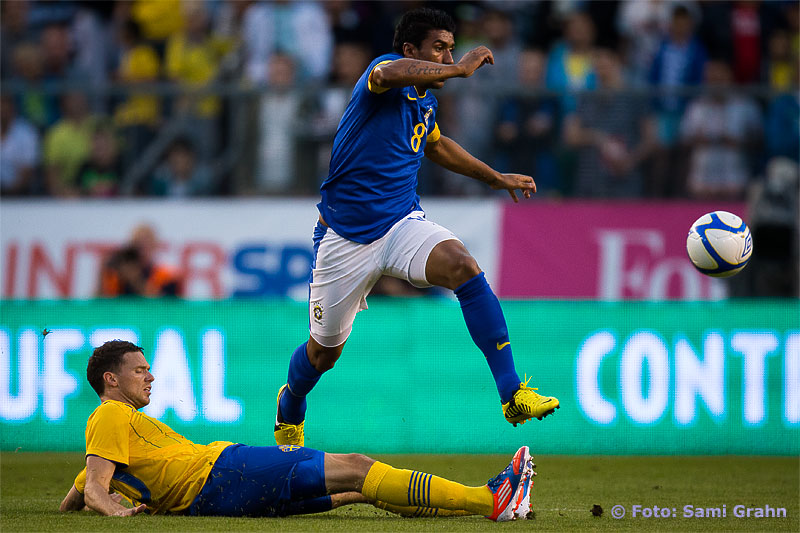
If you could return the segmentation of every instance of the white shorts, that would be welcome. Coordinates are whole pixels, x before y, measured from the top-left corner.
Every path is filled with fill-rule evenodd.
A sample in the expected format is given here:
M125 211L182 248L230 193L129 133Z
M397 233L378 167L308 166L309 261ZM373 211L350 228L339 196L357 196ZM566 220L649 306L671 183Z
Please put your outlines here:
M343 238L330 228L318 224L315 234L315 264L312 270L309 300L310 332L313 339L323 346L332 347L342 344L350 334L356 313L367 308L366 297L374 285L383 274L406 280L418 287L431 287L425 276L425 268L429 254L438 243L458 238L449 230L426 219L423 211L414 211L392 226L385 236L369 244L361 244Z

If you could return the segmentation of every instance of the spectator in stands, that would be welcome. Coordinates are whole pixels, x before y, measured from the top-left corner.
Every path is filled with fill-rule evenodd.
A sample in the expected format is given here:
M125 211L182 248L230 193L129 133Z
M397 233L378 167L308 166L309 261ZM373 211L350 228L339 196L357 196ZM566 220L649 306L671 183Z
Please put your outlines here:
M382 52L385 48L381 43L393 30L392 25L393 20L388 21L381 11L386 7L380 2L355 2L351 0L327 0L320 3L326 12L331 33L336 44L357 42L367 47L370 58ZM459 24L460 33L464 28ZM388 47L392 43L387 43Z
M681 4L676 4L672 12L668 33L661 42L650 70L649 81L655 88L668 88L695 85L702 83L706 54L705 47L695 35L695 22L689 9ZM678 126L686 100L675 95L670 95L659 100L659 125L660 141L670 146L677 138Z
M216 38L230 43L237 51L242 69L242 77L250 83L258 84L266 82L266 70L268 58L270 52L269 33L263 30L270 24L268 7L264 3L251 0L225 0L214 18L214 26L213 33Z
M692 100L681 123L681 138L691 151L688 190L692 198L711 200L741 200L752 173L748 156L760 140L762 132L762 119L758 106L751 98L731 92L732 70L727 62L716 59L708 62L705 68L705 81L709 93Z
M744 296L794 298L800 297L799 241L798 216L800 212L800 170L796 162L782 157L775 157L767 165L765 179L756 181L749 189L747 194L749 219L747 224L751 227L753 241L757 244L747 268L742 272L744 284L749 290L747 294L733 294L733 296ZM732 288L743 284L736 283Z
M0 79L5 81L13 76L10 68L13 62L12 53L18 46L31 38L29 24L29 9L30 5L27 0L10 1L0 2Z
M483 69L476 72L475 76L482 76L489 80L501 82L514 79L517 75L517 61L522 51L522 47L512 19L509 13L498 9L490 9L484 15L481 22L487 45L492 51L495 63L492 69Z
M480 69L462 84L469 89L460 93L456 101L459 122L458 135L460 144L469 152L479 159L490 162L492 158L491 149L493 138L493 127L499 103L491 90L477 90L485 84L501 86L517 78L517 62L522 49L512 21L506 12L489 8L478 21L482 36L481 41L493 52L494 64L491 69ZM479 193L485 193L485 188L476 182L461 180L459 175L459 180L452 185L460 184L459 188L474 189ZM463 44L459 51L464 50Z
M674 4L671 15L668 33L661 42L650 70L649 81L654 88L661 90L689 86L697 86L702 82L706 56L705 48L695 33L695 21L692 12L684 4ZM682 174L675 163L681 160L678 144L680 125L686 103L686 98L674 92L668 92L656 99L659 147L656 154L651 182L652 192L655 196L684 196L684 192L681 181L676 181L675 176Z
M661 0L626 0L619 9L617 25L625 44L625 62L628 66L628 71L632 85L639 87L647 84L651 66L663 36L666 32L669 24L670 12L670 4Z
M157 83L160 75L161 63L155 48L146 42L143 38L138 24L131 19L125 19L120 29L119 38L121 47L119 65L115 75L116 80L128 86L131 92L117 107L114 114L115 123L125 140L124 163L128 166L139 157L155 134L161 118L161 108L158 95L136 91L136 85Z
M780 15L782 2L740 1L702 2L703 18L699 33L712 57L726 56L730 59L735 82L739 84L755 84L760 82L763 74L763 62L769 47L768 38L772 33Z
M183 279L179 272L155 261L155 256L160 246L155 232L150 226L142 225L135 229L129 242L111 254L101 268L98 286L98 296L105 297L133 296L154 297L178 297L183 295Z
M537 196L548 196L561 193L555 156L559 119L559 102L557 97L536 93L544 89L544 79L546 60L545 54L537 50L525 50L520 55L518 63L518 73L519 89L527 91L525 93L504 99L500 104L494 129L495 146L499 160L496 166L500 168L513 168L524 174L535 176L538 191Z
M261 29L267 36L270 54L282 52L289 55L295 64L296 75L299 81L323 81L328 76L334 43L329 19L320 2L277 0L265 4L268 9L269 24ZM264 79L269 79L269 73L265 72Z
M46 133L44 140L43 158L46 188L50 195L62 197L79 195L79 190L76 175L78 170L89 157L92 137L97 120L89 114L88 102L84 92L66 92L62 98L62 112L63 118Z
M212 193L212 177L209 169L204 163L200 162L193 144L188 138L179 138L173 142L166 155L165 160L155 171L149 187L148 194L156 196L165 196L173 198L182 198L196 196L204 196Z
M73 45L67 24L55 22L47 25L41 30L39 42L41 46L44 70L43 74L45 82L57 82L62 81L83 82L87 80L88 74L75 65L72 60Z
M30 194L35 188L36 168L39 157L39 138L35 128L26 120L17 116L13 99L7 94L1 94L0 99L0 193L4 196Z
M70 32L72 36L74 55L73 61L76 69L86 74L86 82L94 89L101 89L103 84L108 80L112 45L110 33L106 29L106 17L114 7L100 2L80 2L76 8L75 15L71 23ZM105 112L105 106L101 98L92 98L91 107L94 112Z
M329 81L330 86L320 95L320 109L315 121L318 127L329 133L334 134L340 119L349 101L354 86L369 64L371 59L370 50L365 44L357 42L343 42L336 45L334 51L332 69Z
M765 133L766 141L766 156L768 160L778 157L784 157L800 164L800 95L797 90L800 85L800 70L795 66L793 73L793 82L782 92L777 94L770 104L767 112Z
M136 22L141 30L143 38L153 45L162 57L164 53L165 43L170 37L179 33L184 26L184 13L181 0L133 0L130 4L124 3L121 9L129 10L130 17Z
M592 20L587 13L577 11L568 15L565 23L564 38L553 46L550 52L547 65L546 82L547 88L554 91L574 91L592 89L596 86L595 75L592 65L592 51L595 40L595 28ZM562 104L566 113L574 111L575 107L575 97L566 93L563 99Z
M789 32L783 29L777 29L769 36L768 47L768 55L765 59L762 80L773 89L779 91L786 91L792 86L796 77L798 69L798 56L792 52L791 39Z
M48 93L45 89L43 55L39 44L31 42L22 42L11 52L12 62L12 80L21 86L21 90L15 94L15 104L19 114L27 120L39 130L43 131L58 120L59 114L58 95Z
M166 49L165 68L167 77L184 88L184 93L177 101L175 107L185 125L185 134L192 138L201 159L207 160L215 156L218 147L217 122L221 107L220 97L196 94L215 80L223 57L230 49L230 43L216 38L210 32L208 14L204 5L199 2L184 3L185 28L169 38Z
M593 65L598 81L598 91L583 94L578 97L577 111L566 118L564 126L565 143L579 150L575 192L579 197L640 197L644 191L641 165L651 154L656 143L655 125L647 97L626 92L620 56L611 48L598 48L593 55Z
M783 14L786 25L791 37L791 48L792 52L796 57L800 56L800 5L796 2L786 2L783 6Z
M316 181L314 187L318 186L327 175L333 139L339 122L350 99L354 86L369 64L372 57L370 49L366 44L359 42L343 42L336 45L334 50L332 70L328 86L318 93L314 103L313 116L310 126L315 136L322 140L317 146L317 161L313 161L313 177Z
M764 27L761 2L749 1L735 1L731 13L730 27L732 32L733 70L734 80L740 84L750 84L757 83L761 77L762 45Z
M295 158L294 125L302 102L299 94L291 89L296 83L296 69L294 61L288 54L276 53L271 56L268 68L269 78L268 92L261 97L259 117L260 132L257 161L257 187L259 191L268 193L287 192L295 185L293 170Z
M77 171L76 182L82 196L97 197L107 197L114 196L118 193L118 189L121 178L118 144L113 127L109 124L104 124L97 127L92 136L91 149L88 161Z

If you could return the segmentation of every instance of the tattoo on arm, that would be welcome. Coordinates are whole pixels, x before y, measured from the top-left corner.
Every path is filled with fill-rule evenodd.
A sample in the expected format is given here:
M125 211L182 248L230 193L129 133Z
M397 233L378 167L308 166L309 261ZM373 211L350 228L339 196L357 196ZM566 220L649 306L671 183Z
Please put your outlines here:
M412 75L425 75L430 74L437 75L441 75L443 71L442 68L437 67L421 66L410 65L407 69L407 74Z

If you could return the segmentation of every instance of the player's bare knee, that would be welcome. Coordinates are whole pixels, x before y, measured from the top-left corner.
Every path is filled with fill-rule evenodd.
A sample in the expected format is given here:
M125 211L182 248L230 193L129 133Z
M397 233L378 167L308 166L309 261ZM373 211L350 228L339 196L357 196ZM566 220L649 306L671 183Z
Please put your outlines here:
M346 459L348 463L353 470L359 480L359 490L364 479L372 466L377 461L363 454L354 453L352 454L346 454Z
M332 347L325 347L318 345L313 348L309 347L308 353L310 362L315 369L319 372L325 372L333 368L335 364L342 352L344 346Z
M454 289L478 275L481 271L476 260L471 255L465 254L455 257L454 259L451 272L452 288Z

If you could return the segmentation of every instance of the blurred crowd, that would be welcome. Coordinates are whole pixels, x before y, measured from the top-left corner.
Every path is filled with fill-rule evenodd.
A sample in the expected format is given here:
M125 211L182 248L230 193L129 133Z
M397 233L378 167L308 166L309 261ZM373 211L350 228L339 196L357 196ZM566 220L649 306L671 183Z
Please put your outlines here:
M222 195L313 194L326 173L332 138L354 84L373 57L390 51L394 24L404 10L423 4L449 11L458 22L456 58L481 43L494 52L495 63L466 80L455 80L440 92L440 129L499 170L527 173L535 176L542 196L743 199L753 186L766 183L776 160L783 176L798 172L800 14L797 1L530 1L516 0L435 2L184 0L76 1L12 0L0 3L0 78L0 184L3 196L22 195L73 197L152 196L178 198ZM421 193L444 195L493 194L481 185L426 164L420 176Z

